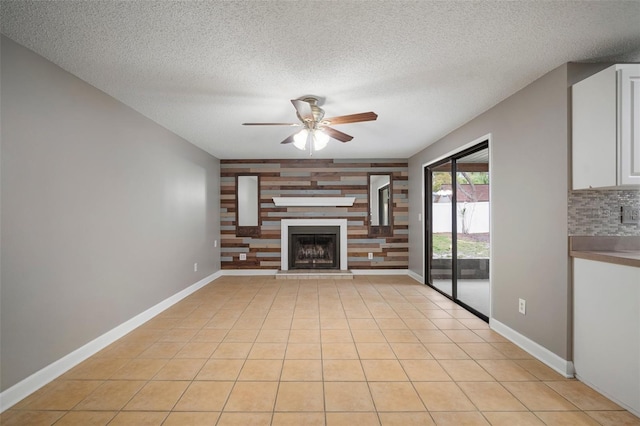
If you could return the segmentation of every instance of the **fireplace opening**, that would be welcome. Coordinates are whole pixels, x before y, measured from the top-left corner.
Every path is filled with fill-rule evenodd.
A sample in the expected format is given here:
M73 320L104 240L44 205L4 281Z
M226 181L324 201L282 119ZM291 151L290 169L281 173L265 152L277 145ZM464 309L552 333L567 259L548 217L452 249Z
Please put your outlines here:
M332 226L306 226L302 227L292 226L289 229L289 269L339 269L339 243L340 227Z

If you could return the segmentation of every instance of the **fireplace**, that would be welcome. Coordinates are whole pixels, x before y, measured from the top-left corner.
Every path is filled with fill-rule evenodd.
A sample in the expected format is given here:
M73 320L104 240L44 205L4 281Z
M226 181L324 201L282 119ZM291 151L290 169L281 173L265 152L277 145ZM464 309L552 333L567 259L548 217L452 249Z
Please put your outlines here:
M340 269L340 226L291 226L288 228L289 254L289 269Z
M337 261L336 270L348 270L347 225L347 219L309 218L311 219L281 219L281 271L288 271L290 268L290 258L289 253L290 249L289 238L289 228L294 227L335 227L339 229L339 232L336 245L338 247L336 255Z

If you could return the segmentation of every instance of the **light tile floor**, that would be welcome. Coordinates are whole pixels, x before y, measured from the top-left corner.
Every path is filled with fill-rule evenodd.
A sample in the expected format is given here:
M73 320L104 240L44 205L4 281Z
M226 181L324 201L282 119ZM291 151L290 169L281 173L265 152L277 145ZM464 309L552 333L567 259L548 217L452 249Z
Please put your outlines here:
M581 383L563 378L493 331L483 322L432 290L404 276L358 276L353 280L276 280L271 277L223 277L206 286L1 414L1 425L433 425L640 425L639 419Z

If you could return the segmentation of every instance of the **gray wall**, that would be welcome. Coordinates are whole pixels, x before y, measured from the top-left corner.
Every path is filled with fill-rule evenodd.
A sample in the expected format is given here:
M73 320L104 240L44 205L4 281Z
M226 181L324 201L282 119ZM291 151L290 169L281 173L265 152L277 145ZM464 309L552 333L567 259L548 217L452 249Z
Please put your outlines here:
M147 309L220 269L219 252L213 241L219 238L219 161L133 110L7 38L1 37L1 117L2 123L1 204L1 389L5 390L28 376Z
M569 271L567 219L567 204L569 164L568 101L567 64L552 71L414 156L409 160L410 204L410 252L409 269L419 275L423 274L423 245L422 223L418 221L418 213L422 211L422 198L416 195L422 193L422 165L431 161L487 134L491 133L490 160L492 195L492 317L541 345L564 359L570 360ZM518 297L527 300L527 316L518 313Z

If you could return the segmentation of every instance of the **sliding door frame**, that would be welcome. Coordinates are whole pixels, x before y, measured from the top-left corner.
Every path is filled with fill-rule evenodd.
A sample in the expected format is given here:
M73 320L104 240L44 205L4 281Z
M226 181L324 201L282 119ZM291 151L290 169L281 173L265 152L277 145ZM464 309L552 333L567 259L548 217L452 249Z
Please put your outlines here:
M470 147L454 153L424 166L424 210L426 215L425 222L424 243L425 241L424 258L424 283L430 287L485 321L489 323L489 316L485 315L469 305L458 299L457 294L458 269L457 246L457 187L456 183L457 175L457 160L476 152L487 149L490 157L489 142L489 138L484 138L484 141L477 143ZM452 269L451 274L452 288L451 295L449 295L435 286L431 277L431 269L433 257L432 237L433 221L432 177L434 169L449 162L451 163L452 193L451 223L452 253Z

